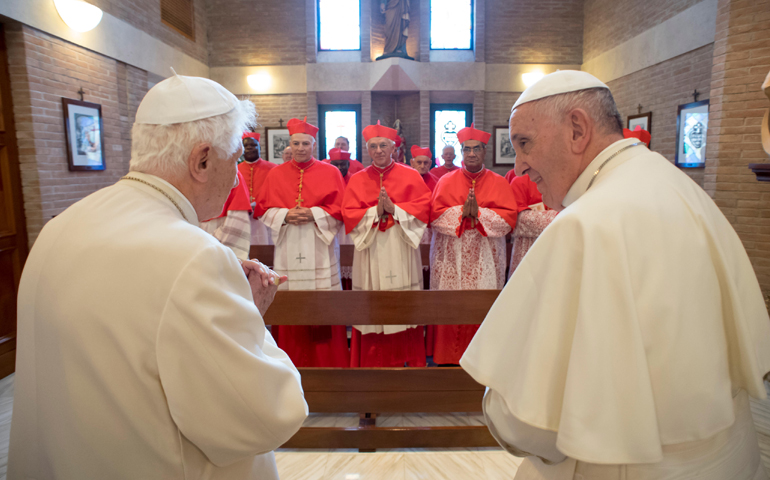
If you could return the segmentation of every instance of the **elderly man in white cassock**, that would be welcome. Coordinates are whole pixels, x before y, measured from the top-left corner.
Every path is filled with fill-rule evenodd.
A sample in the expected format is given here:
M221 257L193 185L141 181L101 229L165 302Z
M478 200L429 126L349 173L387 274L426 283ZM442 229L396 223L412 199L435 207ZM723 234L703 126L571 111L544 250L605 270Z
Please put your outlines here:
M490 431L507 451L525 458L515 479L658 480L663 479L736 480L765 479L747 397L766 398L762 377L770 368L770 320L751 264L737 234L709 196L674 165L635 138L623 139L620 117L608 87L586 72L562 71L548 75L525 91L513 106L508 130L517 155L516 173L535 180L547 206L560 212L524 257L460 361L473 378L488 387L483 406Z
M199 222L219 214L236 178L236 162L242 151L240 133L255 120L254 106L207 79L175 75L152 88L140 104L133 129L130 173L116 183L81 200L45 225L27 260L19 291L18 344L9 465L9 479L160 479L183 478L242 480L278 479L273 451L297 432L307 414L299 373L265 328L262 317L283 278L253 261L240 263L233 252L199 227Z

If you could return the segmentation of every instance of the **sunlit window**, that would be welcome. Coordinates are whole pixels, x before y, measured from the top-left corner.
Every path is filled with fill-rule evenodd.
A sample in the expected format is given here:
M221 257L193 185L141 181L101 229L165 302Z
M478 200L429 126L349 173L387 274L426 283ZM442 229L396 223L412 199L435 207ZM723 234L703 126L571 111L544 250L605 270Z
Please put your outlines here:
M431 49L472 49L472 0L431 0L431 17L430 21Z
M318 0L319 30L319 50L360 50L360 0Z
M335 140L339 137L345 137L350 141L349 150L352 159L357 159L358 146L357 143L357 111L350 111L338 110L336 111L328 111L324 112L324 128L325 126L324 138L325 142L324 147L326 151L322 157L327 157L329 149L334 148Z
M454 164L460 167L462 159L461 146L457 139L457 132L471 123L468 120L468 113L464 110L436 110L434 113L434 148L435 156L439 158L439 164L443 163L440 158L446 145L454 148L456 156Z

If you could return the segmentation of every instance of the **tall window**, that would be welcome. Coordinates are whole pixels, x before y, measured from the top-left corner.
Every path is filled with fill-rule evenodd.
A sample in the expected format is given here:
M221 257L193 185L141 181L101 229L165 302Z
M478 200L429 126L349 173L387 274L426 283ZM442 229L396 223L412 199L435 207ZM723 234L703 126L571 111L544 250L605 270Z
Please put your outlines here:
M161 0L161 18L162 22L189 38L194 40L194 9L193 0Z
M467 50L472 49L473 27L473 0L430 0L431 11L430 24L430 49L458 49Z
M319 127L320 131L319 140L319 159L328 158L328 151L334 147L335 141L338 137L346 137L349 142L349 151L351 154L351 158L360 160L361 156L361 146L358 141L361 131L361 109L360 105L354 104L348 105L319 105Z
M318 0L318 22L319 50L360 50L360 0Z
M443 162L440 158L446 145L454 148L456 156L454 164L461 167L462 156L461 147L457 139L457 131L468 126L472 123L472 104L431 104L431 143L433 146L434 154L438 159L439 165Z

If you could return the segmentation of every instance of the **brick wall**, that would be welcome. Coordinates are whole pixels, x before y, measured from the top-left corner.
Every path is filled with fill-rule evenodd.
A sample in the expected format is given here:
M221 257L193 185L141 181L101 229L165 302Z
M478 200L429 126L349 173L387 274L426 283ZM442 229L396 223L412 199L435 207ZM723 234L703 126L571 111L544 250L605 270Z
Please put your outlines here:
M585 16L583 39L583 62L587 61L604 52L640 34L698 3L703 0L648 0L644 1L630 0L585 0L584 10Z
M770 102L761 90L761 85L770 68L770 0L719 0L711 85L710 123L708 134L708 153L704 187L712 196L739 234L750 257L764 294L770 294L770 184L758 182L755 176L746 166L750 163L769 163L770 159L761 146L760 126L765 110L770 107Z
M208 29L205 0L194 0L194 41L188 38L161 21L160 0L89 0L89 2L99 7L105 12L122 20L160 40L180 50L203 63L208 63L207 30Z
M421 124L420 113L420 94L417 92L397 97L397 117L401 120L402 134L406 141L406 146L405 155L407 160L411 158L411 154L410 150L412 145L420 145Z
M395 115L396 97L395 95L372 93L371 108L371 124L376 124L378 120L384 125L391 127L396 119Z
M147 73L26 26L11 23L6 29L9 67L16 123L26 220L30 245L34 242L40 230L47 221L78 200L99 189L112 184L127 172L130 155L130 128L137 105L147 88ZM85 101L101 104L104 130L104 147L106 170L99 172L72 172L68 171L61 97L79 99L77 92L82 87L85 91Z
M501 92L484 92L484 123L485 131L492 133L495 126L500 126L507 125L510 115L511 108L520 95L520 93ZM484 163L496 173L503 175L513 167L492 167L494 154L491 143Z
M307 94L291 94L287 95L253 95L248 98L255 104L256 110L259 115L257 120L260 126L255 130L261 134L260 145L262 149L262 158L267 158L265 127L279 127L279 120L283 120L284 128L289 119L294 118L302 118L309 114L308 109L308 99Z
M209 29L208 33L210 66L275 65L294 65L305 64L307 59L306 50L306 0L259 1L251 0L208 0L207 12Z
M698 100L705 100L709 98L711 86L711 72L713 60L713 45L708 45L653 66L609 82L610 87L626 127L628 115L638 114L637 106L641 104L643 113L652 112L651 133L651 148L674 163L676 148L676 121L678 105L693 102L692 92L696 89L701 93ZM703 187L704 175L704 168L689 168L682 170ZM711 154L709 149L707 156Z
M487 0L485 7L485 29L486 33L485 52L486 62L495 64L514 63L550 63L579 64L583 63L583 0Z

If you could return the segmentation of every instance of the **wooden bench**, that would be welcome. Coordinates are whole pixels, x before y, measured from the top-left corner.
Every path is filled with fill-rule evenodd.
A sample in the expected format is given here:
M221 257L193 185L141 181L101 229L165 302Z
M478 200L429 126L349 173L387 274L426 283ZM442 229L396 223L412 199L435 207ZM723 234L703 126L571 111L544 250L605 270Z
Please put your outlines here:
M375 427L376 413L457 412L480 412L484 389L459 367L429 368L300 368L305 396L312 413L359 413L360 419L358 427L304 427L282 447L287 448L357 448L364 452L380 448L437 448L498 446L485 426L409 427ZM402 291L398 292L376 291L279 291L265 317L265 323L271 325L348 325L352 324L403 325L480 324L500 292L495 290L471 291Z

